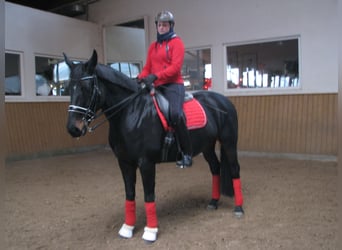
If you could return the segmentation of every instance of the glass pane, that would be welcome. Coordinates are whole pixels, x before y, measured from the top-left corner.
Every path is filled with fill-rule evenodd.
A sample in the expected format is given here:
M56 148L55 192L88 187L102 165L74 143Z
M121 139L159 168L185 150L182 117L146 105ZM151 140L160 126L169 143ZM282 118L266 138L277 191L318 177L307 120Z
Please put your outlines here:
M187 90L197 90L202 89L206 90L211 89L212 85L211 79L212 79L211 53L211 49L208 48L204 49L190 49L186 50L184 60L182 71L182 75L184 80L184 84Z
M20 55L18 54L9 53L5 53L5 95L21 95L21 86L20 67Z
M108 63L109 66L123 73L129 77L132 78L136 78L140 72L141 67L141 63L127 62L115 62L113 63Z
M251 44L232 46L228 46L226 49L227 63L226 67L227 75L227 88L231 89L238 88L280 88L299 87L298 53L298 39L292 39L288 40L281 40L266 42Z
M35 58L36 76L35 74L36 82L36 96L65 96L69 95L67 86L68 86L70 72L69 68L62 59L56 58L52 58L36 56Z
M129 77L134 78L135 78L139 75L140 71L140 63L130 63L130 68L131 76Z

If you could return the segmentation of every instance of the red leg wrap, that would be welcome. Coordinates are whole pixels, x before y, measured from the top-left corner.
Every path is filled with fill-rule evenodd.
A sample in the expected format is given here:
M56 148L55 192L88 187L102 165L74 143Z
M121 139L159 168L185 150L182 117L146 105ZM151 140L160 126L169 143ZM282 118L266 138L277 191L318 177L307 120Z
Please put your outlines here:
M243 204L243 198L241 186L241 182L240 179L233 179L233 184L235 199L235 205L238 206L242 206Z
M219 200L220 198L220 176L218 175L213 175L212 178L212 199L214 199Z
M156 211L156 206L155 202L145 202L145 209L147 221L147 227L154 228L156 228L158 225L158 223Z
M130 226L134 226L136 222L136 205L135 201L132 201L126 200L125 205L125 224L129 225Z

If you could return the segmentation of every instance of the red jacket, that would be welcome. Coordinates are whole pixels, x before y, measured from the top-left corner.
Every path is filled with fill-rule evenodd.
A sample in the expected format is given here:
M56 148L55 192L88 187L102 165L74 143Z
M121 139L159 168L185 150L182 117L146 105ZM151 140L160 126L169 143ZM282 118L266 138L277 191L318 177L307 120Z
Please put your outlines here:
M154 83L156 87L163 84L170 83L174 83L183 84L184 82L181 73L184 57L185 51L183 41L179 37L175 37L170 40L161 42L163 43L161 44L156 41L152 43L149 47L147 56L146 63L138 77L140 79L146 77L150 74L154 74L157 76L157 80Z

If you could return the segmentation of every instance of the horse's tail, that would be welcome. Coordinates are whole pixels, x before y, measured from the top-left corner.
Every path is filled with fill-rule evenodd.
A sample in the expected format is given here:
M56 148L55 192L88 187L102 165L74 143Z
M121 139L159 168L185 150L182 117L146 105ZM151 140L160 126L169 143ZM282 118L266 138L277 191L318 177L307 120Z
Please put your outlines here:
M233 185L232 178L231 170L228 159L227 155L223 146L222 144L220 147L220 161L221 165L220 170L220 181L221 185L220 190L221 188L221 194L226 196L233 197L234 195Z

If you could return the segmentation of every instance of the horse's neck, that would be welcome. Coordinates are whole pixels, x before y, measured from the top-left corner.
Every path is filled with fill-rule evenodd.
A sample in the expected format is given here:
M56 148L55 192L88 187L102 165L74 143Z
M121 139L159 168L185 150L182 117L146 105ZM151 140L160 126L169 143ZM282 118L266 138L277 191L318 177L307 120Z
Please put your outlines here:
M104 107L102 108L107 109L116 106L120 106L120 103L122 103L129 99L134 93L134 92L115 85L111 83L104 83L104 90L105 94Z
M128 96L121 94L121 92L113 91L111 89L107 89L105 92L105 106L112 106L120 102Z

